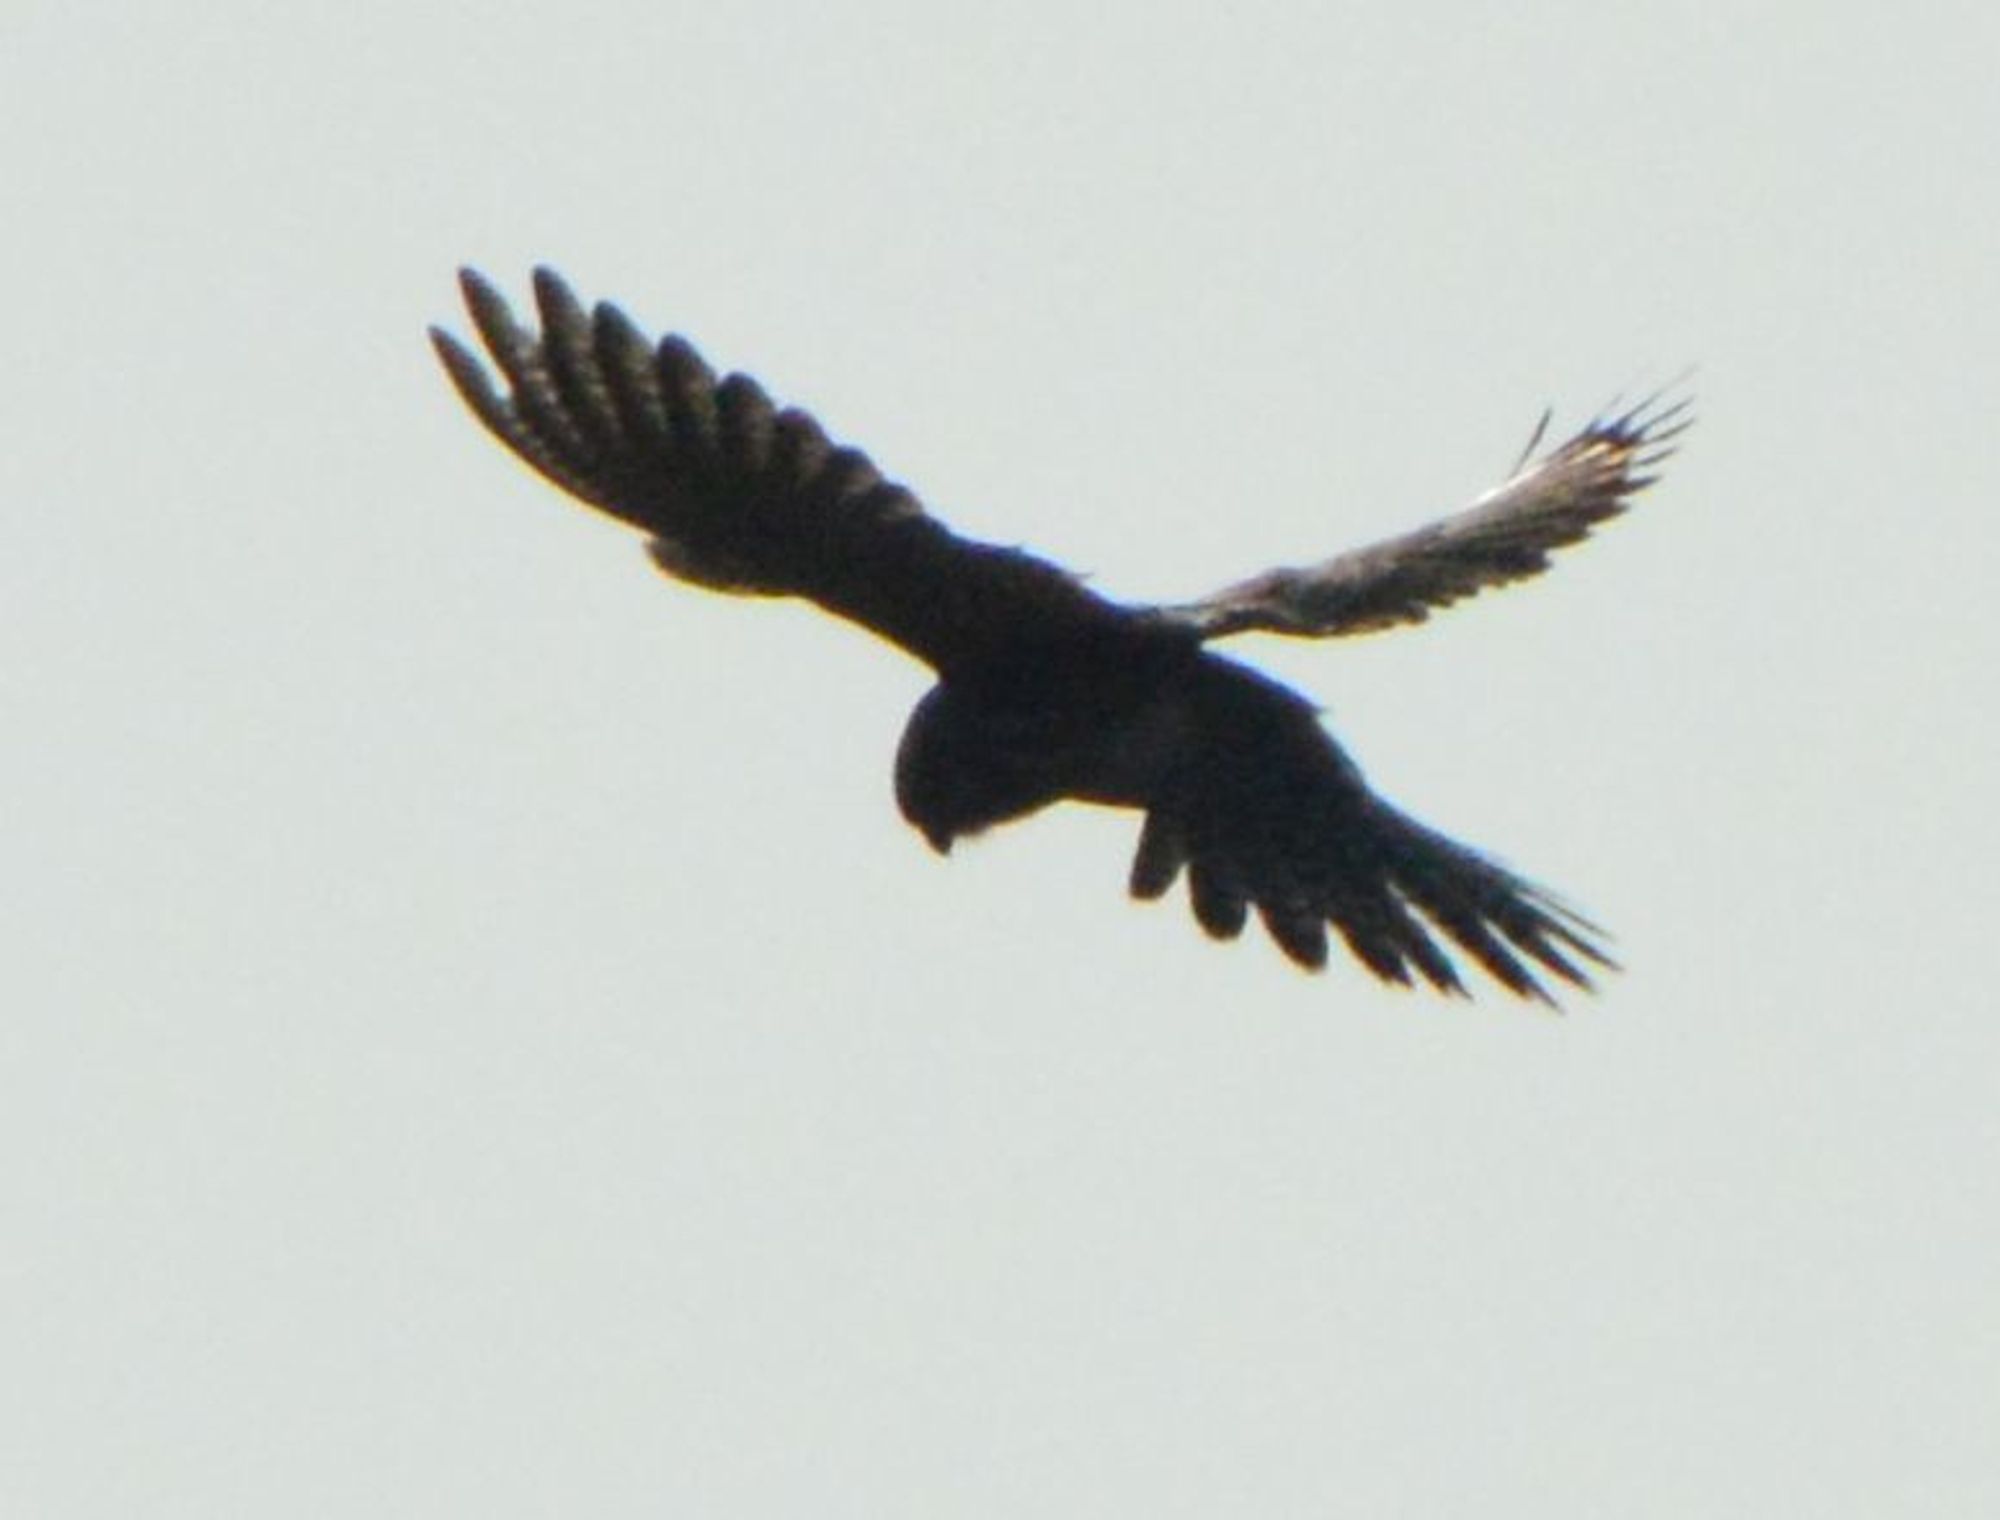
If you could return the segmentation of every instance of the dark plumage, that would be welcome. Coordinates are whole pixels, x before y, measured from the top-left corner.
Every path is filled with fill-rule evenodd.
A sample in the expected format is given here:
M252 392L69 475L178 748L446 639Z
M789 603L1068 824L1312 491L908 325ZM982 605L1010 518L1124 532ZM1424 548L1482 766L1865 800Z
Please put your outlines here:
M1593 423L1460 513L1405 536L1304 568L1274 570L1190 604L1117 605L1035 555L958 538L856 450L835 446L806 413L775 407L755 381L738 373L719 380L681 337L652 344L611 304L586 312L555 273L535 272L540 336L522 331L495 290L471 270L460 278L468 308L505 390L472 352L436 328L432 340L461 395L493 434L562 489L648 535L651 557L672 576L735 594L803 596L901 646L936 669L940 680L915 708L896 754L899 808L935 848L1067 798L1140 809L1146 815L1129 885L1135 897L1157 899L1185 872L1195 917L1212 936L1234 938L1253 908L1288 957L1316 969L1328 959L1328 925L1378 978L1464 991L1440 934L1515 994L1547 999L1538 971L1587 988L1586 964L1609 966L1598 931L1539 888L1405 816L1375 795L1299 694L1209 649L1207 641L1250 629L1321 638L1423 621L1432 609L1544 570L1549 555L1624 510L1687 423L1685 403L1649 403Z

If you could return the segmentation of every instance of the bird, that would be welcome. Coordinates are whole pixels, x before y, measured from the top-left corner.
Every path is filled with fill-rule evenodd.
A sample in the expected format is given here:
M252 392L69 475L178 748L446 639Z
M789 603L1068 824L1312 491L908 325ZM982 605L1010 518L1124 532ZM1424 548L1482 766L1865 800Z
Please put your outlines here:
M671 578L733 595L803 598L882 637L931 667L937 679L911 712L894 758L898 810L935 851L1069 799L1143 814L1127 887L1136 900L1160 900L1185 875L1193 917L1211 938L1235 940L1253 912L1286 958L1315 972L1328 964L1331 931L1381 983L1467 997L1464 960L1514 996L1555 1006L1549 980L1590 992L1594 973L1616 969L1606 932L1547 889L1407 815L1376 792L1303 694L1214 648L1217 641L1252 630L1301 638L1344 637L1425 622L1434 611L1546 570L1552 552L1583 540L1646 489L1692 419L1690 398L1663 391L1634 406L1611 409L1546 451L1546 411L1510 477L1465 508L1412 532L1307 565L1275 568L1188 603L1116 602L1036 553L959 536L856 448L836 444L807 411L778 405L745 373L716 374L684 336L650 339L613 303L584 306L560 274L541 266L531 276L538 331L522 326L495 285L466 267L459 288L485 357L435 325L430 340L459 396L499 442L562 491L644 535L650 559Z

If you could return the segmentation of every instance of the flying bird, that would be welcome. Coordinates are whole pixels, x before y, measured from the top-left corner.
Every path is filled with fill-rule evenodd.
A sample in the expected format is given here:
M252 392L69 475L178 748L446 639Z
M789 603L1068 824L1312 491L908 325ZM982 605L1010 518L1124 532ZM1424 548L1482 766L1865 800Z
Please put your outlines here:
M1408 534L1303 567L1274 569L1190 603L1145 605L1114 603L1044 558L958 536L856 449L836 445L805 411L778 407L748 375L717 376L682 336L651 342L611 303L586 311L558 274L539 268L533 278L540 333L524 330L490 282L462 270L463 299L499 382L471 349L436 327L430 337L457 391L484 425L525 462L567 493L646 535L651 558L672 577L730 594L802 597L895 643L934 669L938 680L912 711L894 760L898 808L935 849L1070 798L1144 813L1128 889L1140 900L1160 899L1184 873L1194 916L1211 937L1236 938L1253 910L1287 957L1310 970L1327 963L1330 927L1368 970L1385 982L1465 993L1449 944L1513 994L1551 1002L1542 975L1589 989L1589 967L1611 967L1602 932L1546 890L1409 817L1375 794L1301 694L1215 651L1214 641L1249 630L1322 639L1423 622L1434 610L1545 570L1550 555L1626 509L1689 422L1688 401L1658 398L1600 418L1538 456L1546 415L1512 477L1465 509Z

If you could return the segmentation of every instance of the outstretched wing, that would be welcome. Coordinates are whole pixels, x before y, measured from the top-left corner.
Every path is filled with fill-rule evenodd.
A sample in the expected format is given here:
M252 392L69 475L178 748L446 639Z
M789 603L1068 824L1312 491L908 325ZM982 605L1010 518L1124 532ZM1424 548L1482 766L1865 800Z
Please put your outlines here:
M1163 896L1185 869L1194 916L1211 936L1228 939L1240 934L1252 908L1286 955L1304 968L1320 969L1328 959L1330 926L1373 975L1407 987L1419 980L1454 995L1467 990L1446 947L1455 948L1515 995L1550 1002L1542 973L1587 990L1590 966L1610 967L1598 930L1541 888L1398 811L1374 793L1304 700L1271 680L1212 653L1203 653L1184 698L1185 749L1170 781L1150 801L1130 879L1131 894L1145 901Z
M1632 496L1652 483L1674 440L1691 423L1690 401L1655 399L1593 422L1557 448L1531 459L1549 420L1545 414L1513 476L1465 510L1405 535L1338 556L1315 566L1268 571L1198 601L1160 609L1167 618L1194 628L1204 640L1255 629L1309 638L1353 634L1427 620L1431 610L1546 570L1551 552L1586 538L1595 526L1624 512Z
M833 445L810 415L776 408L757 382L739 373L718 379L686 340L671 335L653 346L616 307L602 302L587 314L558 275L538 268L533 281L542 332L526 333L494 287L469 268L460 274L468 311L505 389L498 388L475 353L436 327L431 340L461 396L487 427L529 465L573 496L650 536L649 552L668 573L711 588L740 594L801 596L871 629L945 672L990 661L1008 648L1129 617L1062 569L1022 551L965 540L925 513L911 491L885 479L861 451Z

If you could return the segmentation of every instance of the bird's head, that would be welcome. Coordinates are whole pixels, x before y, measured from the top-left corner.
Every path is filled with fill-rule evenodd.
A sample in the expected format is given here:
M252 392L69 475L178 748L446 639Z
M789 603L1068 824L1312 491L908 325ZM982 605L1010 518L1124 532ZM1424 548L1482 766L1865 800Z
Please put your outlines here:
M1051 771L1050 720L1016 708L997 705L942 682L925 695L913 712L899 745L894 775L899 810L939 854L947 854L956 839L1031 813L1063 796L1062 786Z

